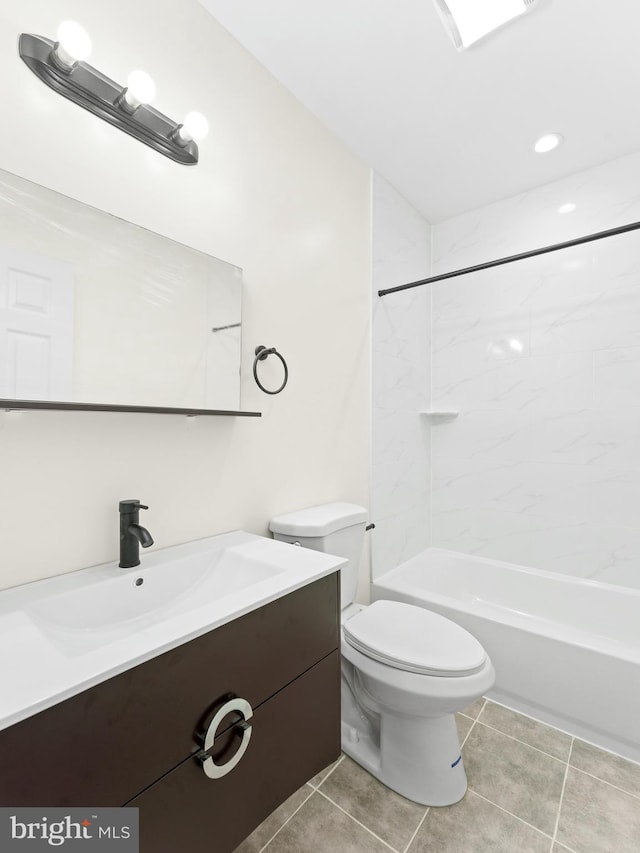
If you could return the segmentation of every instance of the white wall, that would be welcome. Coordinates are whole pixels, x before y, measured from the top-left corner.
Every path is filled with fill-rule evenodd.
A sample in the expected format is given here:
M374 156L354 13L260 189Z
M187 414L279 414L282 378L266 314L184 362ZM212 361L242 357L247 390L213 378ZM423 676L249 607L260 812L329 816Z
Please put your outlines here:
M376 527L372 534L372 570L375 578L429 546L430 497L429 424L418 412L428 407L430 376L430 296L428 288L419 288L378 298L377 291L427 277L430 265L430 226L385 179L374 173L373 186L373 337L372 512Z
M459 409L459 418L432 428L433 500L433 545L640 588L640 237L636 232L433 285L433 408ZM640 220L640 157L639 153L447 221L434 227L434 274ZM574 213L558 214L558 206L574 202Z
M0 13L0 64L6 132L0 136L0 167L238 265L244 269L243 408L263 411L263 419L201 418L190 420L177 416L52 412L0 413L0 586L8 586L116 558L119 498L139 497L151 506L143 519L160 547L238 527L264 534L271 515L317 502L339 499L367 504L369 490L370 318L370 174L368 168L343 146L218 25L195 0L65 0L22 0L3 4ZM68 17L83 22L93 38L92 64L123 83L132 68L143 67L156 79L158 109L177 119L193 108L209 116L210 135L201 145L201 162L195 167L178 166L52 92L18 59L17 38L23 30L53 37L59 21ZM288 360L291 380L282 395L268 398L256 388L250 370L256 345L276 346ZM278 381L276 365L265 371L265 381Z

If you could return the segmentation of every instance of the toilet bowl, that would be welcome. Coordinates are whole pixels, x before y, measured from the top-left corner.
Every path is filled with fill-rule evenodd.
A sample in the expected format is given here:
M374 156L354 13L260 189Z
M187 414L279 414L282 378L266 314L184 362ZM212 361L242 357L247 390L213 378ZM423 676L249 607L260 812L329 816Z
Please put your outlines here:
M458 802L464 795L467 785L454 715L491 688L495 679L492 664L479 643L460 626L434 613L412 605L382 600L343 617L341 650L342 656L342 750L389 787L407 798L425 805L442 806ZM415 630L415 646L411 648L404 642L398 650L397 636L392 635L395 625L406 635ZM364 648L358 640L365 634L368 647ZM391 657L386 663L382 658L387 654Z
M493 666L483 647L469 632L450 620L422 607L383 599L366 606L354 604L359 561L367 515L363 508L349 503L331 503L279 516L271 520L270 528L275 538L347 558L348 564L341 569L342 750L392 790L422 805L447 806L463 798L467 785L454 715L490 689L496 679Z

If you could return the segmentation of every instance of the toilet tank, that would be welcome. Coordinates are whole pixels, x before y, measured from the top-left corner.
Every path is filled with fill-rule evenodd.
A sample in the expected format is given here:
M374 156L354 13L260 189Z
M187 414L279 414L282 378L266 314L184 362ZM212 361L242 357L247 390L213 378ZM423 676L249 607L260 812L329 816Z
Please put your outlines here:
M341 610L355 600L363 540L368 514L365 508L354 504L342 502L334 502L308 508L276 516L271 520L269 527L275 539L300 545L304 547L342 557L350 561L341 571Z

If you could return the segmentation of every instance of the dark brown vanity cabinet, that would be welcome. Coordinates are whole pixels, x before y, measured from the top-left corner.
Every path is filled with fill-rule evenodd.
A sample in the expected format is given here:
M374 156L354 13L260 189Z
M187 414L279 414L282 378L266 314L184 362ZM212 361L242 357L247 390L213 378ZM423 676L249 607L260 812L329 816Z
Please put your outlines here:
M142 853L230 852L272 811L301 785L340 755L339 575L329 575L0 732L0 806L139 806ZM211 743L203 750L207 728ZM217 721L215 738L210 724Z

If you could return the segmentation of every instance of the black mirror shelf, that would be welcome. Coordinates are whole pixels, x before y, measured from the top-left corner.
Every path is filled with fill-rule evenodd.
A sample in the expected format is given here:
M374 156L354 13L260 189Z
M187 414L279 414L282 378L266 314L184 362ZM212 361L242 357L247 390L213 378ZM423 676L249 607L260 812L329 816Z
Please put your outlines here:
M116 412L163 414L174 414L186 416L214 416L261 417L261 412L234 410L199 408L190 408L109 404L79 403L60 401L8 399L0 399L0 409L13 412L25 410L52 410L75 411Z

